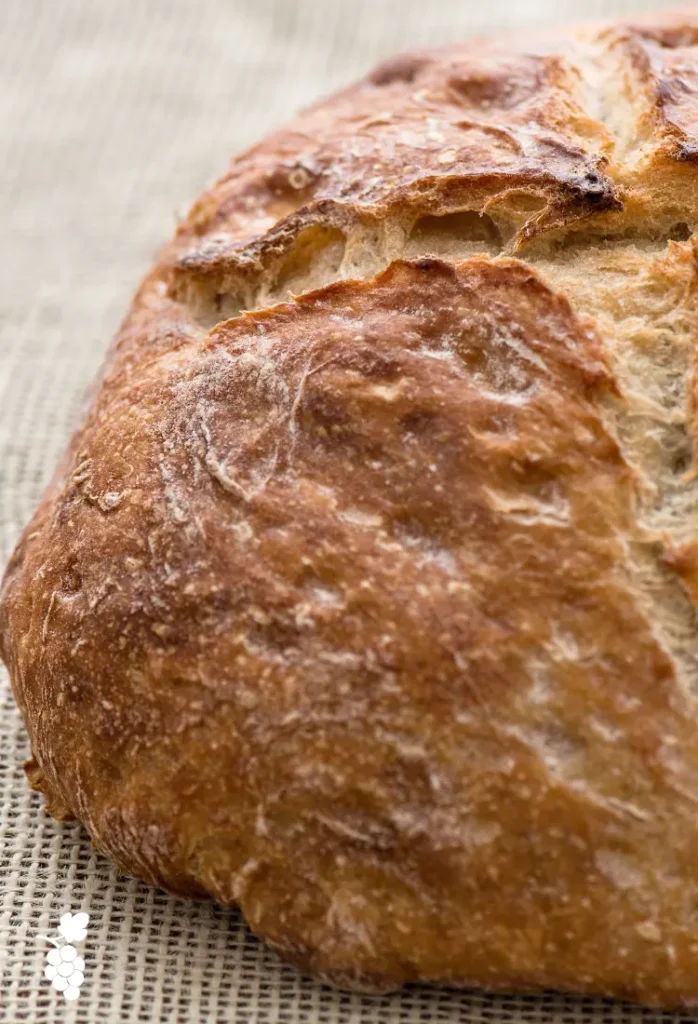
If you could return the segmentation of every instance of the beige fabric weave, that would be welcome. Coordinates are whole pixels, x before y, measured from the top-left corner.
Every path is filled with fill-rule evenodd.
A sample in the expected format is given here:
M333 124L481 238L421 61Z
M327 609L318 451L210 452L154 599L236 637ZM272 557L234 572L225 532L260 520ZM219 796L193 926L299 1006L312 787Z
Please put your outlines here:
M0 299L0 562L6 557L54 465L78 412L80 397L154 248L171 233L177 212L223 169L230 153L251 142L312 98L352 79L395 50L451 40L468 32L625 14L659 5L648 0L37 0L0 0L0 218L3 224ZM236 1022L240 1024L420 1024L457 1021L484 1024L615 1024L698 1019L555 995L521 998L417 989L378 999L341 994L311 982L283 965L251 937L234 911L170 898L116 872L75 825L57 825L43 813L40 797L29 793L20 767L28 749L4 672L0 674L0 1022ZM40 935L54 935L61 912L87 910L92 919L80 951L87 963L78 1001L67 1004L42 975L49 945Z

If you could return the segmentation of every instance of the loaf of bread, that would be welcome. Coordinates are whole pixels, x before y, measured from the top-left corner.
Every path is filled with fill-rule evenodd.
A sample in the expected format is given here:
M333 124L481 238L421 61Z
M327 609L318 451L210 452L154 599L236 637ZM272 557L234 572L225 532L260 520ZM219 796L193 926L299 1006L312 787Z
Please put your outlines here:
M696 471L698 304L698 13L542 36L481 40L391 60L233 161L227 174L198 201L140 288L112 347L94 402L8 566L2 591L1 648L33 746L27 775L56 819L75 817L122 870L173 892L239 905L253 930L289 961L339 986L381 992L413 981L525 991L547 987L619 996L666 1007L698 1004L698 482Z

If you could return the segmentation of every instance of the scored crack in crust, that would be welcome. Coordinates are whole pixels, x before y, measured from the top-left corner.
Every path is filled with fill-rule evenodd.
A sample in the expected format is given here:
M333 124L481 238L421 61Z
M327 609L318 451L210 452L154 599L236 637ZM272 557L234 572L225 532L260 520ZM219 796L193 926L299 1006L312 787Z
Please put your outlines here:
M99 393L6 570L0 616L0 644L33 745L28 777L56 818L75 816L122 869L175 892L239 904L253 929L287 959L338 985L379 992L413 981L530 990L548 987L620 996L669 1007L698 1004L698 486L695 464L698 175L698 15L524 38L480 41L393 60L242 155L194 207L140 290L114 342Z

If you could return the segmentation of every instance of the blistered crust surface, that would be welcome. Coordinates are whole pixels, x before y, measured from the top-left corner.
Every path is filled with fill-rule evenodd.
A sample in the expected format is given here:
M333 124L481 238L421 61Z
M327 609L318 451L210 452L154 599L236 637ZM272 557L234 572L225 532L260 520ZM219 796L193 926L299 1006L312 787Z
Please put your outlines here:
M178 892L239 903L254 930L295 963L341 985L379 991L417 980L526 989L548 986L616 995L673 1007L698 1001L697 829L698 563L694 453L696 304L695 43L698 21L691 17L514 41L486 42L396 59L238 158L196 206L141 288L114 344L96 400L7 569L0 608L0 643L33 744L29 778L59 819L73 815L125 870Z

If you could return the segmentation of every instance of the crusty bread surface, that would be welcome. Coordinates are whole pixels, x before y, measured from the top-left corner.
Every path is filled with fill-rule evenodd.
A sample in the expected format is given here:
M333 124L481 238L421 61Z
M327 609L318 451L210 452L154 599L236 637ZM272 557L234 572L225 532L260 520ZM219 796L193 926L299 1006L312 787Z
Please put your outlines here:
M617 996L666 1007L698 1005L698 484L695 459L698 320L698 16L690 11L634 23L467 43L390 60L364 80L314 107L241 156L194 207L141 286L112 346L94 402L8 565L0 604L0 646L33 746L27 774L55 818L77 817L100 849L127 872L174 892L240 905L252 929L285 958L337 986L380 992L414 981L526 991L547 987Z

